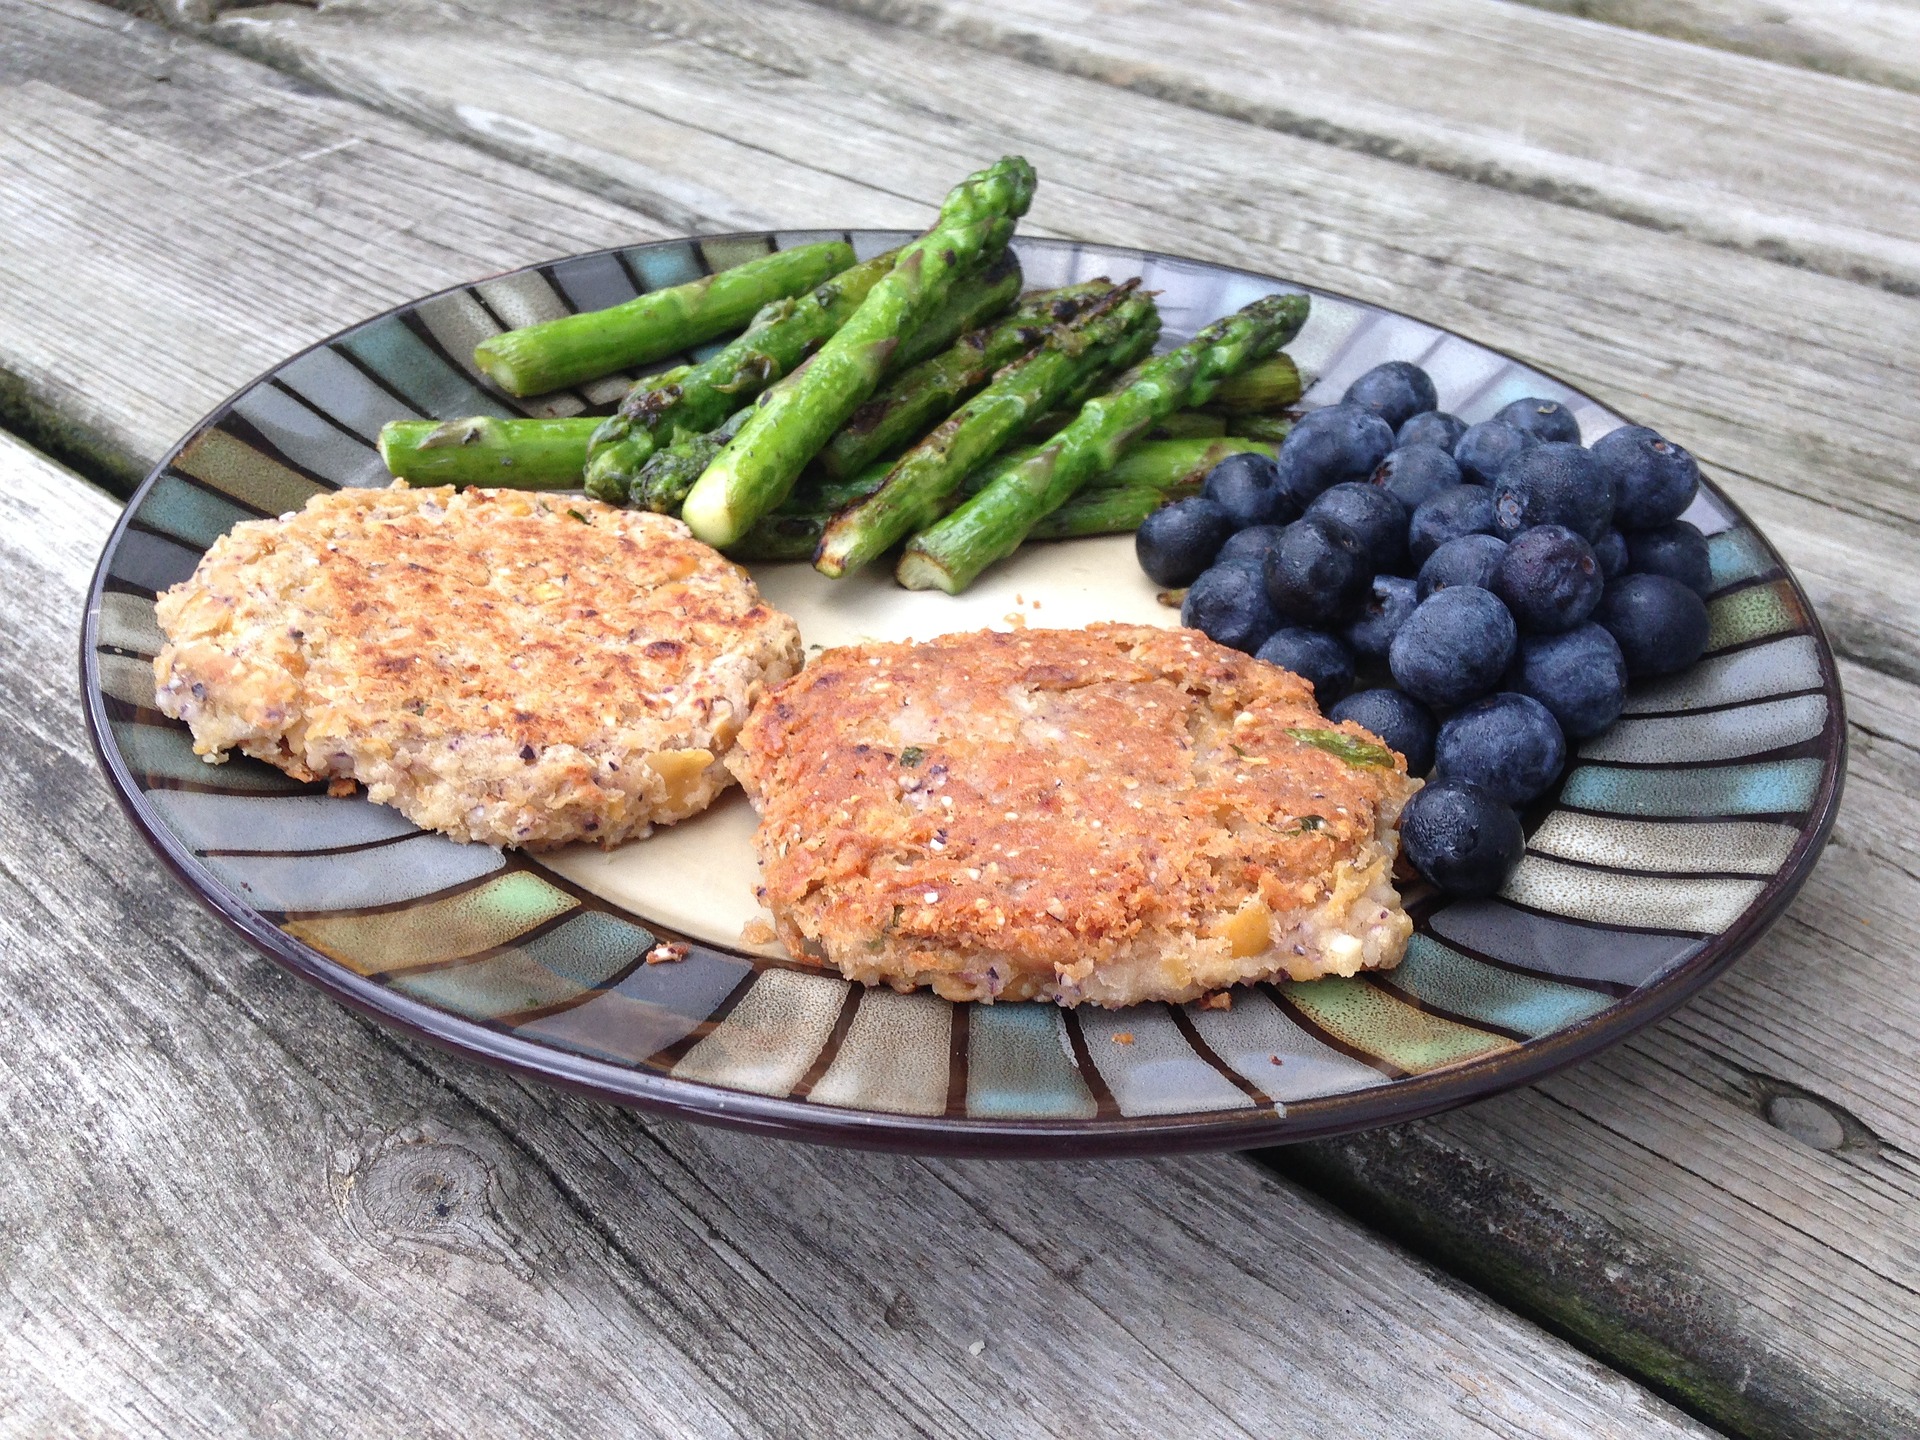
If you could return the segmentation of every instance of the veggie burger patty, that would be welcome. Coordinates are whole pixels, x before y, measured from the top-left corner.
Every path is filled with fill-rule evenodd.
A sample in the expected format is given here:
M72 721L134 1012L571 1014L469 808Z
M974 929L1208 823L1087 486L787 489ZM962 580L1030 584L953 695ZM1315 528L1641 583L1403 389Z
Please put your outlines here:
M905 990L924 985L953 1000L1039 999L1117 1007L1148 1000L1180 1002L1241 982L1279 976L1304 979L1396 964L1412 929L1391 881L1399 809L1418 787L1399 758L1358 725L1323 719L1304 680L1186 630L1107 624L1084 629L983 632L829 650L761 702L728 760L758 808L762 895L790 952L837 966L848 978Z
M197 752L214 763L236 748L302 779L364 784L370 797L456 839L539 849L588 838L608 846L701 811L732 779L721 762L762 689L793 674L802 655L795 623L763 602L748 576L669 517L614 508L589 499L501 490L411 489L402 481L385 490L348 489L315 497L300 513L241 524L214 543L190 578L158 598L158 621L169 642L155 660L157 707L191 726Z

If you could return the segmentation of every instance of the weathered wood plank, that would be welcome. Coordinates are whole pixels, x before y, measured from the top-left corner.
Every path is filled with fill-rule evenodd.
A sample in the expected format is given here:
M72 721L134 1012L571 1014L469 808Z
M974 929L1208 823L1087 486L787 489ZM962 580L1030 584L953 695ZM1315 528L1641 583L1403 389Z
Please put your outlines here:
M559 253L676 233L675 229L227 56L162 34L105 7L10 5L0 35L0 357L0 406L99 470L136 480L189 420L272 362L365 314L438 287Z
M1517 0L1521 3L1858 80L1920 92L1920 10L1909 0Z
M835 222L854 175L880 195L938 197L954 175L1007 148L1031 155L1043 174L1032 227L1191 253L1277 271L1418 313L1551 367L1694 448L1790 554L1846 653L1920 679L1920 577L1899 559L1920 543L1920 496L1909 478L1920 422L1903 389L1920 351L1920 302L1718 250L1644 228L1272 132L805 5L591 0L542 8L537 21L498 0L396 0L377 12L273 7L226 16L211 32L342 92L585 183L604 173L624 199L642 179L657 193L682 194L724 178L759 214L785 214L787 223ZM662 132L676 115L689 118L684 149Z
M1920 126L1920 99L1568 16L1483 0L1351 0L1336 7L1300 0L1250 6L1226 0L1192 0L1174 9L1150 0L1032 0L1012 8L986 0L822 0L834 8L911 26L1040 65L1299 135L1912 294L1920 293L1920 195L1911 190L1913 135Z
M1371 1237L1329 1207L1234 1157L1117 1165L954 1165L814 1150L638 1119L389 1039L230 939L160 868L109 799L81 736L71 672L72 623L113 506L79 481L0 436L0 581L16 599L0 649L0 983L11 1002L0 1060L0 1403L0 1432L264 1435L303 1427L340 1435L521 1436L529 1434L991 1436L1337 1433L1401 1436L1704 1436L1708 1433L1623 1379Z

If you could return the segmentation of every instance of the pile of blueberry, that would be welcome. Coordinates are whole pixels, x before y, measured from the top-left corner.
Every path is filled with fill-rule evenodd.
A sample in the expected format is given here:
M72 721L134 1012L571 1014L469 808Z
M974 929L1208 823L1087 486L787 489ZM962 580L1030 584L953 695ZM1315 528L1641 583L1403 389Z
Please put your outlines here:
M1411 773L1435 777L1408 805L1400 827L1407 857L1435 886L1459 896L1488 895L1505 883L1524 849L1518 810L1555 785L1573 741L1602 733L1621 713L1627 680L1672 674L1693 664L1708 643L1709 550L1699 529L1678 518L1695 497L1699 476L1693 456L1646 427L1619 428L1585 449L1572 414L1552 399L1519 399L1478 425L1439 411L1433 380L1418 366L1396 360L1361 375L1339 403L1306 414L1273 458L1238 453L1208 474L1202 495L1157 510L1137 531L1137 552L1144 571L1160 585L1187 588L1181 620L1219 641L1303 675L1332 719L1357 721L1405 756ZM1393 682L1356 690L1356 679Z

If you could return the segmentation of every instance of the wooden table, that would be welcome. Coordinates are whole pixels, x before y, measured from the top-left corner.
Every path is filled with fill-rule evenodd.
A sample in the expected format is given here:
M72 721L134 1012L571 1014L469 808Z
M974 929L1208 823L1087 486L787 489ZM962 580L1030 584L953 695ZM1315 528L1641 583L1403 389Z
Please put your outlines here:
M1920 9L1909 0L1600 0L1531 6L1490 0L1024 0L563 0L396 0L224 9L218 0L161 0L145 19L83 0L0 0L0 613L0 1430L9 1435L1480 1436L1920 1435L1920 841L1920 485ZM1732 973L1663 1025L1545 1084L1429 1122L1247 1158L1058 1165L925 1162L779 1145L623 1114L453 1060L362 1023L240 946L170 882L117 812L85 748L73 681L80 595L117 500L198 413L283 354L393 301L555 253L700 229L919 225L953 177L1009 149L1031 156L1045 179L1029 227L1240 262L1408 310L1534 360L1685 442L1783 548L1821 607L1850 694L1852 770L1833 845L1793 910Z

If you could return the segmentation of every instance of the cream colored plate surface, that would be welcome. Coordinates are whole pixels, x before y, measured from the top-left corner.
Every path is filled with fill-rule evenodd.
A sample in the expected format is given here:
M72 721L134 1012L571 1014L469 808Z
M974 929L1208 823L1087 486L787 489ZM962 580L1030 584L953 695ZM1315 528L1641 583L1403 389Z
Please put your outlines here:
M1076 628L1103 620L1174 626L1179 612L1157 602L1157 587L1138 569L1131 535L1027 546L960 596L901 590L885 563L842 581L827 580L804 563L757 567L753 573L766 599L795 618L811 658L824 649L870 641L908 640L977 629ZM610 851L580 845L539 857L541 863L605 900L708 943L775 957L785 954L777 942L754 946L741 938L744 926L767 915L754 898L758 872L750 844L757 818L743 794L735 787L705 813Z

